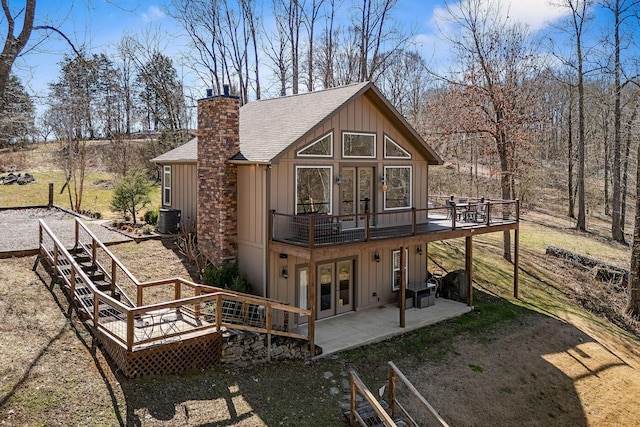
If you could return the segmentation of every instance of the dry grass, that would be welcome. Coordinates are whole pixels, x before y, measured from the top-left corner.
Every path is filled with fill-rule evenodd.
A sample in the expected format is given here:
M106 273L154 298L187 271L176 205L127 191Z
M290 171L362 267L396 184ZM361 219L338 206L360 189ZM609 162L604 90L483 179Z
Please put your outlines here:
M525 221L521 228L522 244L520 300L511 297L511 265L500 258L500 241L497 235L474 238L476 293L476 310L467 316L347 353L332 359L306 363L274 364L237 372L220 369L174 376L156 376L133 380L123 378L108 364L99 348L92 353L90 334L76 321L66 319L67 304L57 287L50 289L30 269L33 258L0 260L0 315L4 320L0 332L0 419L11 425L231 425L250 426L273 425L342 425L340 403L345 397L329 393L329 387L340 387L347 370L355 368L374 391L386 380L386 360L393 360L452 425L635 425L640 413L635 401L640 392L638 339L574 303L571 288L581 286L597 287L591 276L581 277L574 268L544 255L543 248L548 241L561 241L560 230ZM189 271L168 242L149 241L138 244L128 243L111 248L141 280L174 276L189 277ZM448 270L462 267L462 241L429 245L429 256ZM624 247L603 245L588 234L579 246L588 249L593 257L607 257L622 264L626 256ZM325 379L324 372L333 372L332 379ZM572 244L573 235L566 242Z

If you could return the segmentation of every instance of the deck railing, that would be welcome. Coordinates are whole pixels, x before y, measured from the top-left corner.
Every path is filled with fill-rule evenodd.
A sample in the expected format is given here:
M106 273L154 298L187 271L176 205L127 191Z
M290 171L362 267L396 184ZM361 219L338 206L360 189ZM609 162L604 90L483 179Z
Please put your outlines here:
M429 207L420 209L416 208L375 213L368 213L357 215L334 215L314 214L292 215L271 211L270 232L271 240L309 247L323 246L386 239L431 233L438 233L468 228L490 227L496 225L519 222L519 200L468 199L453 201L448 197L430 199Z
M311 311L291 306L269 299L194 283L180 278L174 278L140 283L101 242L78 220L76 228L77 246L89 250L93 260L102 267L111 266L111 272L108 277L115 289L125 290L118 282L124 278L135 285L135 303L128 297L124 303L100 290L76 260L44 222L40 220L39 232L40 256L46 257L56 274L64 280L64 286L77 309L95 329L131 351L137 346L150 345L179 340L214 330L219 331L224 327L267 334L268 348L271 348L271 336L275 335L308 340L313 348L313 336L289 332L289 322L293 323L293 316L311 316ZM106 258L100 259L100 252Z

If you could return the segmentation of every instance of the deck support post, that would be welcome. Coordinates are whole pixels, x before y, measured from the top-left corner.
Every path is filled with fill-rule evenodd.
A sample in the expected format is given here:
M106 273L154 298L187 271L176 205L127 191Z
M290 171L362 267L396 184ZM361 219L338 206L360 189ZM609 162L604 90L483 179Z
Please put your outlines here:
M519 228L515 228L514 233L514 283L513 281L514 287L514 298L518 299L519 283Z
M308 321L308 331L311 357L315 357L315 329L316 307L316 264L312 253L309 260L309 268L307 290L307 296L308 308L310 311L310 315Z
M400 279L399 277L400 285L400 318L399 320L401 329L405 327L406 319L405 313L406 309L406 287L405 285L406 281L405 274L406 276L405 265L405 247L401 245L400 250Z
M466 274L468 281L468 306L473 306L473 288L472 284L473 278L473 269L472 265L473 255L472 240L472 236L467 236L465 239L465 266Z

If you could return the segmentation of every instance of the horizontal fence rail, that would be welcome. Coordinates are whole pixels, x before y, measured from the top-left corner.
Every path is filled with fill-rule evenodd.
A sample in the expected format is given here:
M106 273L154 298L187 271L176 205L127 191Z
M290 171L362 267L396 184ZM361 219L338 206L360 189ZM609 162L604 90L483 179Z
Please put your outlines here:
M224 328L243 330L266 334L270 349L271 335L276 335L313 341L311 336L290 332L289 325L294 316L311 316L311 311L290 306L274 300L203 285L177 278L140 282L131 273L80 221L76 220L76 247L70 251L66 249L45 223L40 219L39 234L41 256L47 259L57 275L64 281L64 286L79 311L96 330L131 351L137 347L176 341L212 331L220 331ZM95 271L95 266L104 272L104 289L99 288L84 269ZM76 252L80 249L90 254L91 264L80 264L71 252Z
M312 248L331 245L388 239L431 233L439 233L462 229L488 227L519 222L519 200L506 200L480 199L441 197L435 197L429 199L429 207L421 209L416 208L385 212L354 215L301 214L296 215L286 214L271 211L270 230L270 240Z

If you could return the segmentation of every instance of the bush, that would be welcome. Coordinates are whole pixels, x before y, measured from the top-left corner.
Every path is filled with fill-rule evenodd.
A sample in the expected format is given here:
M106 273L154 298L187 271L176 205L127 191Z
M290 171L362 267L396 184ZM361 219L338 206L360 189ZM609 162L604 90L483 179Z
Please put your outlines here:
M159 214L159 209L156 208L145 212L144 216L144 220L147 224L155 226L158 224Z
M250 293L253 291L250 283L246 274L240 272L237 263L225 263L217 267L210 265L203 270L202 280L204 284L230 290L235 292Z
M142 233L146 235L150 235L151 234L155 231L155 227L153 225L149 224L145 224L142 228Z
M151 186L149 182L142 173L137 172L130 175L126 175L119 180L114 189L113 198L111 202L111 210L115 212L121 212L125 218L130 214L134 224L136 224L136 213L140 210L145 208L151 201L149 194L151 191Z

